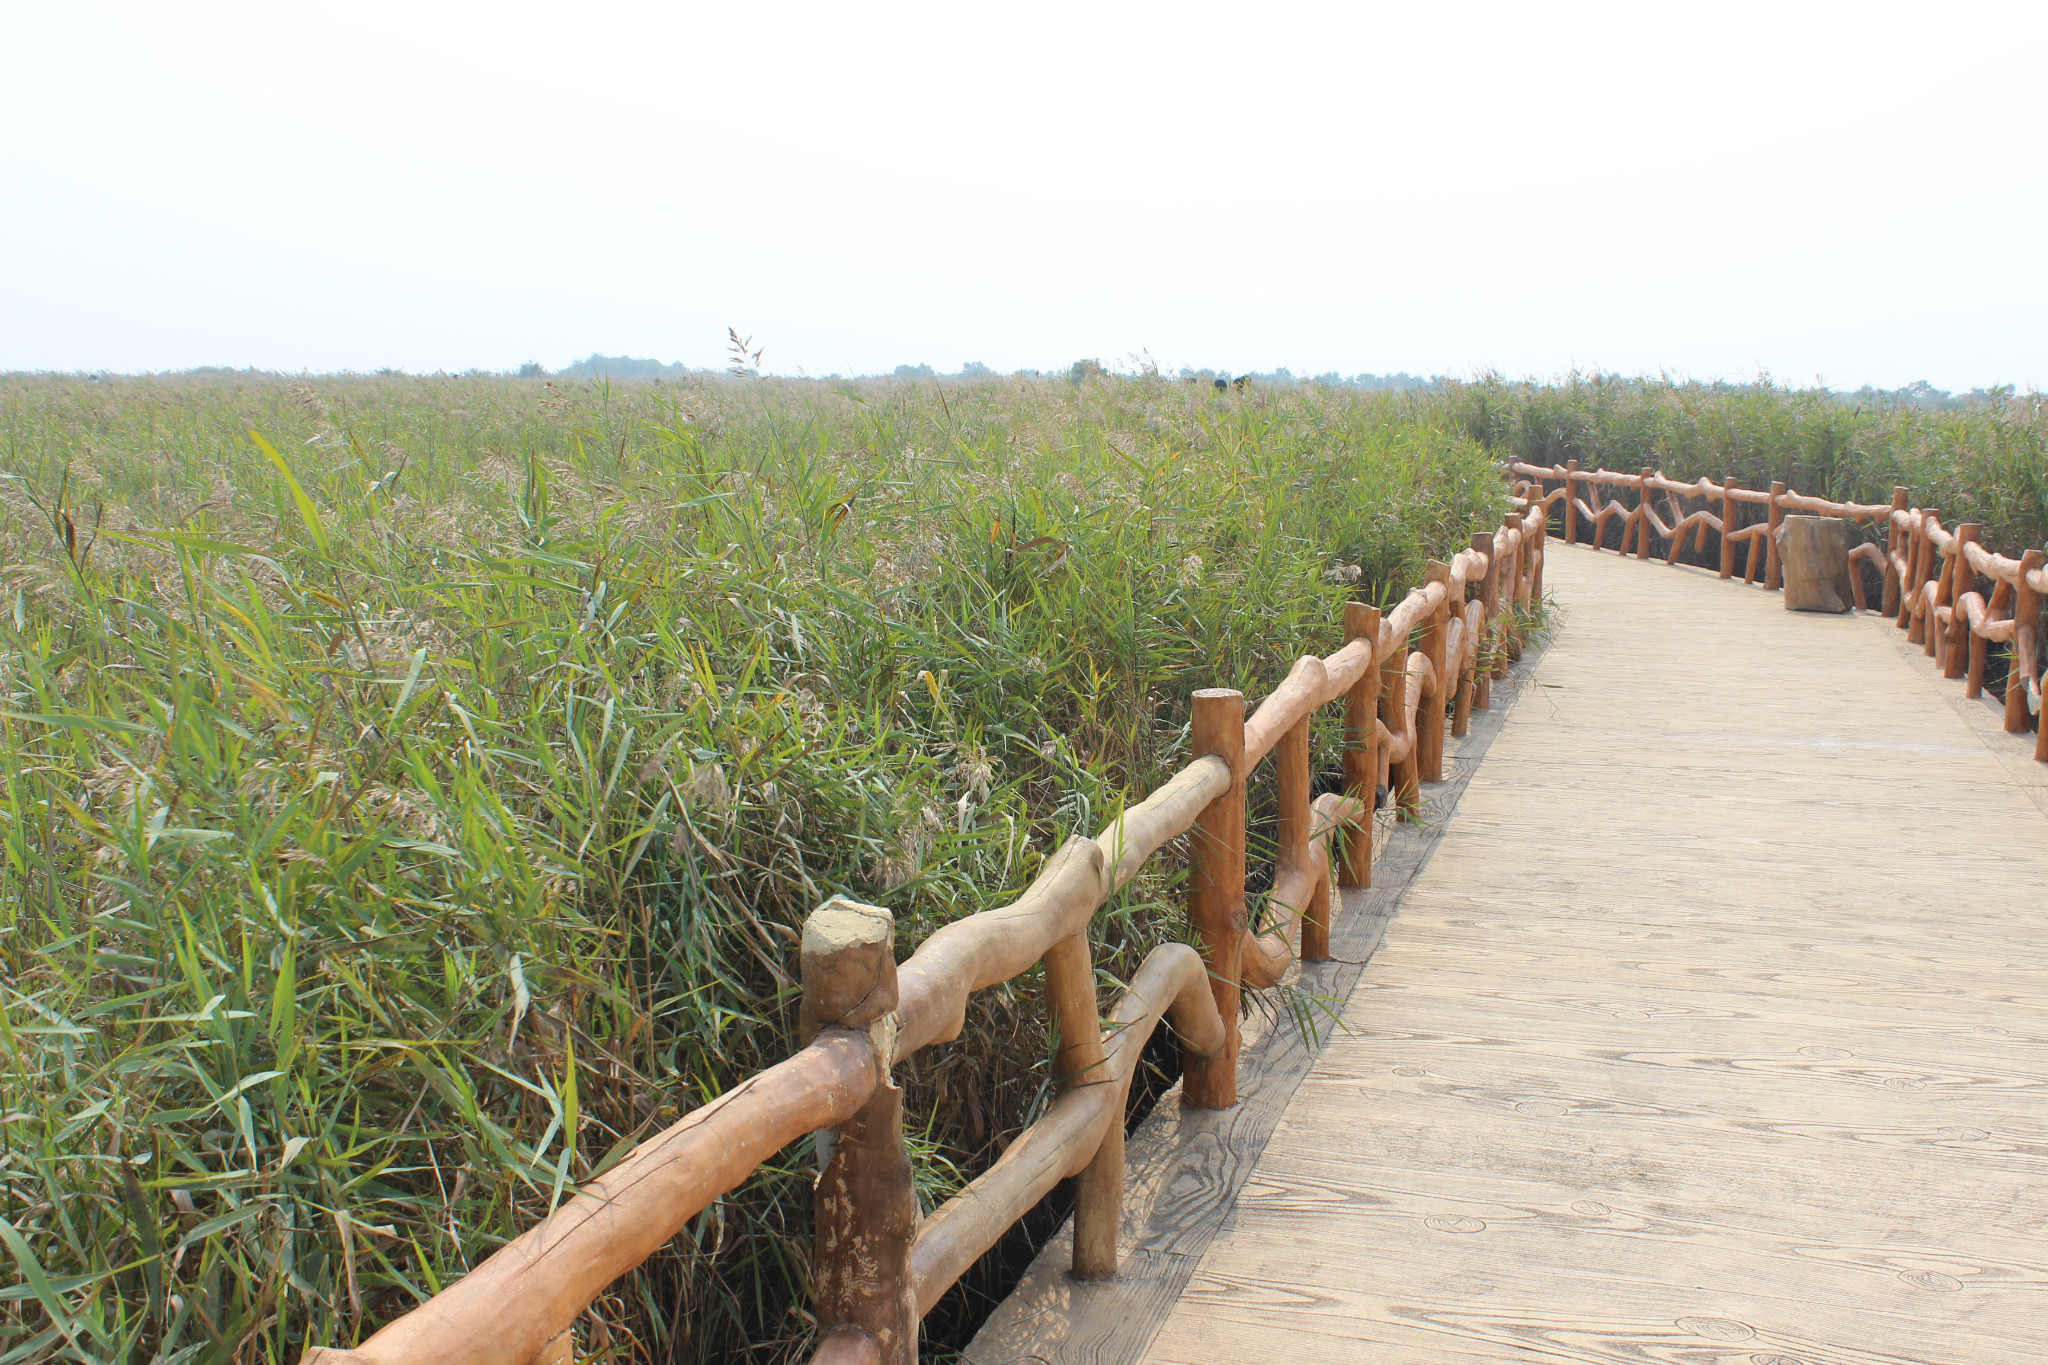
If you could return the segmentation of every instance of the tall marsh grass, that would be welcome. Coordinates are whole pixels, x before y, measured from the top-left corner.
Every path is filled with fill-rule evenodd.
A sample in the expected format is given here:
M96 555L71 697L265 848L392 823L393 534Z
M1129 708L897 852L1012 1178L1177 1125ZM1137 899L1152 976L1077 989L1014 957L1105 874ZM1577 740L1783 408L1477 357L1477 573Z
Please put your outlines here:
M643 1137L789 1049L797 925L835 890L895 909L905 951L938 924L1013 896L1065 836L1091 830L1185 759L1187 693L1211 683L1262 691L1301 653L1331 649L1346 597L1390 597L1504 509L1503 486L1468 411L1313 389L1221 393L1160 380L809 383L741 379L625 388L519 379L0 379L0 1132L0 1237L17 1274L0 1296L0 1361L294 1362L308 1343L347 1345L454 1279ZM596 1305L583 1336L592 1359L787 1361L807 1343L808 1153L799 1143ZM964 1037L908 1067L922 1191L934 1203L994 1157L1048 1092L1043 1015L1030 977L979 997ZM1185 927L1168 858L1105 912L1101 967L1112 978Z

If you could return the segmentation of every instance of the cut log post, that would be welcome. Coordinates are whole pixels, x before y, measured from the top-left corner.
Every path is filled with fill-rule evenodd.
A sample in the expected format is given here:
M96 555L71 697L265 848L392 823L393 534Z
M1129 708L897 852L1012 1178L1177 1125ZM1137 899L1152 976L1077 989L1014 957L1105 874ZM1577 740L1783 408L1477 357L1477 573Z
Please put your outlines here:
M2048 763L2048 695L2048 678L2044 678L2039 664L2043 605L2042 595L2030 585L2030 580L2040 573L2046 557L2041 550L2028 550L2023 557L2020 575L2020 588L2015 600L2014 672L2023 671L2032 684L2032 688L2022 687L2016 713L2014 699L2008 694L2006 729L2016 733L2025 730L2028 715L2033 714L2037 732L2034 759ZM2009 674L2008 693L2013 690Z
M1855 547L1849 553L1849 582L1856 612L1869 611L1864 582L1859 561L1868 558L1882 559L1882 550L1874 544L1866 542Z
M1277 817L1274 887L1279 887L1289 872L1308 867L1310 862L1311 804L1310 718L1305 716L1286 732L1274 749ZM1316 897L1311 893L1307 904L1286 907L1288 911L1298 915L1301 927L1297 957L1308 961L1310 941L1320 933L1322 944L1318 960L1327 956L1327 912L1318 924Z
M1650 555L1652 527L1651 521L1653 485L1654 471L1647 466L1640 470L1640 479L1637 515L1640 523L1637 541L1637 556L1640 561L1647 561Z
M1957 528L1952 544L1947 599L1954 612L1944 638L1945 652L1941 657L1944 678L1963 678L1967 674L1973 636L1967 616L1960 605L1963 598L1975 590L1975 573L1970 566L1965 546L1981 542L1982 526L1977 523L1965 523Z
M1407 667L1410 650L1399 646L1383 666L1382 690L1380 696L1380 718L1391 734L1406 731L1406 693L1410 683ZM1411 743L1406 756L1391 764L1388 779L1390 797L1401 810L1419 812L1420 802L1416 744Z
M1956 597L1955 583L1962 558L1957 542L1952 534L1948 551L1944 553L1930 535L1930 553L1929 564L1934 585L1934 592L1925 612L1925 629L1922 641L1923 654L1936 660L1938 665L1944 662L1944 651L1948 643L1946 631L1941 620L1941 608L1951 605Z
M1496 665L1496 678L1507 677L1509 664L1520 660L1522 651L1521 646L1524 555L1528 552L1526 538L1517 531L1512 551L1506 556L1508 607L1503 638L1503 656Z
M1919 554L1921 538L1921 514L1910 517L1902 552L1905 568L1902 576L1898 614L1895 624L1898 629L1911 631L1913 621L1913 601L1918 579Z
M1773 481L1771 485L1767 531L1764 537L1766 556L1765 589L1772 591L1781 590L1783 583L1782 561L1777 536L1786 512L1782 502L1788 486L1784 481Z
M1086 926L1052 946L1043 957L1047 999L1059 1039L1055 1062L1055 1078L1063 1088L1104 1081L1104 1049L1095 990L1095 974Z
M1346 696L1346 724L1343 756L1347 796L1362 802L1366 815L1343 834L1340 885L1347 887L1370 887L1373 858L1374 817L1378 779L1377 720L1381 675L1378 666L1368 666ZM1378 641L1381 613L1376 606L1355 602L1345 604L1345 633L1350 640ZM1303 956L1308 956L1309 942L1304 929ZM1327 956L1327 941L1320 945Z
M1845 613L1852 609L1853 593L1845 523L1838 518L1800 515L1787 517L1778 528L1784 592L1784 606L1788 611Z
M1246 788L1243 693L1232 689L1204 689L1194 692L1191 734L1194 758L1217 754L1231 766L1232 786L1205 809L1193 828L1189 882L1189 919L1200 936L1214 999L1225 1026L1225 1047L1211 1058L1189 1060L1183 1084L1183 1106L1200 1109L1228 1109L1237 1103L1236 1064L1239 1048L1240 979L1239 956L1246 927L1245 890Z
M1120 1267L1118 1240L1126 1168L1125 1116L1128 1086L1120 1086L1112 1117L1092 1159L1076 1180L1072 1274L1078 1280L1114 1279Z
M1730 538L1737 529L1737 509L1739 504L1733 495L1739 484L1735 478L1729 477L1723 481L1719 577L1723 580L1732 579L1737 543Z
M1477 584L1478 598L1482 606L1482 617L1478 641L1473 704L1477 710L1490 710L1493 673L1492 649L1497 624L1498 598L1498 570L1494 548L1497 539L1493 533L1483 532L1472 535L1471 548L1487 557L1488 568Z
M818 1345L810 1360L810 1365L881 1365L881 1356L874 1340L855 1328L841 1327L821 1334Z
M1964 632L1967 639L1967 666L1964 695L1967 700L1981 699L1990 640L1966 626ZM2010 586L2000 582L1988 606L1990 612L2002 611L2010 606Z
M2029 723L2028 682L2037 676L2040 622L2042 609L2041 594L2029 584L2030 577L2041 569L2045 558L2041 550L2028 550L2022 558L2013 605L2015 629L2005 691L2003 727L2007 733L2024 733Z
M1908 630L1908 643L1919 644L1924 642L1928 619L1922 607L1923 590L1930 575L1933 551L1932 537L1928 533L1928 520L1936 514L1930 509L1924 509L1914 526L1908 553L1910 572L1901 603L1901 625Z
M898 984L893 939L893 917L888 910L836 895L815 909L805 921L801 950L803 993L799 1013L799 1042L807 1044L824 1026L865 1029L897 1008Z
M1423 782L1442 782L1446 708L1454 685L1446 671L1446 661L1450 604L1450 567L1443 562L1431 560L1426 565L1425 582L1445 586L1444 596L1428 619L1422 642L1422 653L1429 663L1435 683L1435 695L1424 697L1418 709L1416 743L1419 753L1419 775Z
M1325 864L1313 884L1301 923L1299 950L1297 956L1300 961L1328 961L1330 957L1329 941L1332 923L1334 869L1326 862L1335 845L1326 842L1323 848ZM1337 830L1332 830L1330 837L1337 838Z
M1513 524L1511 518L1494 537L1495 552L1489 571L1492 621L1490 627L1493 650L1492 674L1495 681L1508 677L1508 641L1512 627L1514 586L1511 550L1499 548L1513 543L1515 537L1507 533ZM1596 523L1595 540L1597 550L1598 528Z
M1913 632L1909 632L1909 641L1921 645L1925 653L1932 653L1930 639L1937 628L1937 620L1928 605L1939 601L1940 581L1945 574L1947 566L1933 532L1933 516L1922 522L1919 568L1919 582L1914 605L1915 619Z
M1452 661L1456 669L1456 690L1453 703L1450 730L1451 737L1464 738L1469 734L1470 717L1475 695L1477 666L1473 643L1461 639L1459 656ZM1475 657L1475 662L1467 663L1468 655ZM1459 615L1462 620L1462 610Z
M1948 627L1943 622L1941 609L1953 603L1956 595L1954 587L1959 557L1952 552L1955 541L1951 539L1951 552L1941 552L1937 546L1935 589L1928 613L1928 627L1923 643L1923 655L1934 659L1936 666L1945 672L1949 645Z
M1902 583L1897 567L1893 562L1892 551L1897 548L1898 530L1892 518L1888 516L1884 521L1886 526L1882 610L1885 615L1896 618L1899 611ZM1903 486L1894 486L1891 506L1895 513L1908 510L1910 490Z
M1468 609L1474 586L1461 579L1447 579L1447 619L1459 623L1461 628L1457 635L1457 652L1448 659L1455 677L1450 734L1462 739L1468 732L1475 682L1478 634L1469 629Z
M903 1092L888 1076L897 992L893 946L893 920L887 910L835 897L807 918L802 941L803 1020L818 1029L865 1030L877 1038L877 1084L865 1105L835 1131L819 1133L821 1151L830 1150L816 1185L813 1277L816 1318L821 1334L851 1345L854 1332L873 1341L879 1365L916 1365L919 1318L911 1260L919 1214L909 1157L903 1141Z
M1568 543L1576 544L1578 540L1577 482L1578 460L1568 460L1565 467L1565 496L1564 500L1565 538Z
M1090 942L1086 928L1056 944L1044 956L1046 992L1059 1039L1054 1071L1062 1090L1114 1083L1106 1066ZM1119 1103L1097 1150L1077 1181L1074 1220L1072 1273L1081 1280L1114 1277L1118 1268L1117 1234L1120 1221L1124 1168L1122 1107Z

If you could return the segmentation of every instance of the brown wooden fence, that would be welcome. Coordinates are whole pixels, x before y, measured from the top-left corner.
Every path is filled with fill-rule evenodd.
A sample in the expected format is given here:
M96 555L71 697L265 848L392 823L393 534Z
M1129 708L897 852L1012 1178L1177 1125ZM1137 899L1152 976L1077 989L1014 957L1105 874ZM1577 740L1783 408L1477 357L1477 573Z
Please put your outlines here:
M1343 647L1323 658L1304 657L1248 717L1241 692L1217 689L1194 693L1191 763L1094 837L1069 840L1015 903L946 924L897 965L888 911L835 898L807 918L802 943L804 1046L652 1138L470 1274L351 1350L312 1349L307 1365L557 1365L573 1358L573 1322L614 1279L633 1269L760 1164L806 1133L820 1134L812 1305L821 1336L816 1362L913 1363L919 1320L961 1274L1062 1179L1077 1175L1073 1272L1093 1278L1115 1273L1128 1090L1143 1046L1165 1016L1184 1050L1183 1105L1226 1109L1236 1102L1240 988L1276 986L1294 959L1327 959L1332 886L1370 886L1375 790L1413 810L1423 781L1441 781L1446 725L1458 736L1521 649L1530 603L1541 598L1546 506L1517 497L1513 516L1443 564L1391 611L1350 603ZM921 1219L902 1137L902 1090L891 1081L892 1064L961 1032L968 997L1043 962L1062 1093L983 1176ZM1167 842L1190 832L1189 917L1203 945L1155 948L1104 1020L1099 1011L1090 929L1094 913ZM1268 924L1258 933L1247 923L1246 781L1267 756L1273 758L1280 816ZM1321 706L1344 703L1346 794L1311 799L1310 723Z
M1535 489L1561 484L1539 495L1543 513L1561 502L1564 539L1577 544L1586 530L1599 549L1610 519L1622 523L1620 553L1649 558L1653 533L1666 542L1665 561L1676 562L1691 535L1696 556L1707 557L1709 530L1718 534L1720 578L1733 578L1739 550L1748 542L1743 581L1778 590L1783 582L1775 533L1787 511L1877 524L1886 529L1885 547L1869 541L1851 550L1852 565L1869 561L1883 576L1882 610L1953 679L1964 679L1966 696L1977 698L1983 692L1989 645L2008 646L2003 702L2004 729L2015 734L2037 727L2034 757L2048 763L2048 726L2037 726L2041 697L2040 629L2048 572L2041 549L2029 549L2018 560L1984 549L1978 523L1945 530L1934 510L1910 506L1910 489L1896 487L1890 505L1833 502L1800 494L1778 481L1766 492L1739 488L1735 481L1680 483L1646 467L1634 475L1603 470L1584 471L1572 460L1561 467L1510 463L1511 475L1534 481ZM1865 585L1859 568L1851 574L1856 606L1867 609ZM1635 489L1634 502L1614 499L1613 489ZM1684 512L1680 499L1705 501L1696 511ZM1656 509L1657 494L1662 494L1667 521Z

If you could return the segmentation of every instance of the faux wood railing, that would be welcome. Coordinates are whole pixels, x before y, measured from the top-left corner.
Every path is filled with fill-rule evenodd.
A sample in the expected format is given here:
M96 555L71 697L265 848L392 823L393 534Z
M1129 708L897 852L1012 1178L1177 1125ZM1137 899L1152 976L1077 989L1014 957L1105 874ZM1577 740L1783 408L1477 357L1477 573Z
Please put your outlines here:
M1910 506L1910 489L1895 486L1890 505L1835 502L1800 494L1775 481L1768 492L1743 489L1734 481L1681 483L1647 467L1632 475L1604 470L1584 471L1573 460L1560 467L1510 463L1510 474L1534 481L1537 491L1554 482L1562 486L1539 493L1543 513L1561 503L1564 540L1577 543L1587 527L1598 550L1610 519L1622 522L1620 553L1649 558L1653 534L1666 542L1666 562L1675 563L1690 535L1697 555L1706 557L1710 529L1719 536L1719 577L1732 579L1739 548L1747 541L1744 583L1762 578L1767 590L1783 587L1776 532L1788 511L1883 525L1887 545L1866 542L1851 549L1854 605L1868 609L1859 563L1872 563L1883 575L1882 611L1941 664L1945 678L1964 679L1966 697L1983 694L1989 645L2007 645L2008 663L2002 699L2004 730L2017 734L2036 728L2034 758L2048 763L2048 726L2038 725L2042 693L2040 637L2043 598L2048 595L2048 568L2041 549L2028 549L2017 559L1985 550L1976 522L1945 530L1934 510ZM1610 498L1615 488L1637 490L1633 504ZM1709 505L1686 513L1678 499L1702 499ZM1742 525L1744 506L1760 509L1761 519ZM1669 520L1659 517L1654 504L1661 492Z
M1077 1175L1073 1272L1083 1278L1116 1273L1128 1091L1142 1048L1165 1016L1184 1050L1183 1105L1220 1110L1236 1103L1241 988L1276 986L1294 959L1327 959L1332 886L1370 886L1376 789L1413 810L1423 781L1441 781L1446 723L1457 736L1520 651L1528 603L1541 597L1545 510L1522 499L1499 531L1481 534L1388 613L1356 602L1345 609L1346 644L1328 657L1303 657L1248 718L1241 692L1204 689L1193 694L1192 762L1093 838L1070 839L1016 902L944 925L898 965L889 911L835 897L807 918L802 940L804 1046L642 1144L548 1217L451 1286L352 1350L311 1349L306 1365L560 1365L573 1359L573 1323L595 1298L791 1141L819 1133L812 1306L821 1336L814 1362L914 1363L919 1320L960 1275L1061 1180ZM1043 963L1062 1093L989 1169L931 1215L920 1218L891 1067L925 1046L958 1036L970 996ZM1099 1014L1090 930L1093 914L1167 842L1190 832L1189 915L1203 946L1165 945L1150 953L1105 1020ZM1265 926L1249 925L1246 892L1246 781L1266 757L1273 757L1278 798L1277 855ZM1340 700L1345 705L1344 794L1311 799L1310 723L1318 709Z

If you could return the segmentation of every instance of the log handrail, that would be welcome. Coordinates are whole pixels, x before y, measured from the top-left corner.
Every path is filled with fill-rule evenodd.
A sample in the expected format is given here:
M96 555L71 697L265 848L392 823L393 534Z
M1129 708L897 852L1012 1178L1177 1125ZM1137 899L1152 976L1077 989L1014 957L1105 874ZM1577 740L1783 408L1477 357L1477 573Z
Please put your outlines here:
M1691 497L1722 497L1726 488L1703 477L1692 483L1682 483L1654 470L1633 475L1605 470L1583 471L1574 465L1544 466L1517 461L1508 464L1509 473L1547 481L1566 481L1641 489L1650 487ZM1777 504L1785 509L1854 520L1880 519L1895 510L1892 505L1835 502L1787 490L1777 498ZM1769 492L1736 488L1732 494L1734 501L1765 506L1773 501Z
M1866 542L1851 548L1851 585L1857 610L1869 609L1860 565L1870 564L1884 583L1881 610L1940 666L1945 677L1964 680L1967 698L1982 695L1991 645L2005 646L2004 730L2016 734L2035 730L2034 758L2048 763L2048 728L2040 724L2043 679L2041 615L2048 592L2048 561L2038 548L2014 558L1985 547L1977 524L1944 527L1937 510L1912 506L1909 488L1895 487L1890 505L1826 500L1774 483L1769 492L1737 488L1735 480L1681 482L1649 468L1633 476L1603 469L1583 470L1574 459L1556 466L1510 461L1509 475L1561 487L1540 497L1546 510L1552 497L1562 502L1562 539L1578 544L1587 528L1599 550L1610 518L1622 521L1621 553L1648 557L1652 533L1668 542L1667 563L1677 564L1685 536L1697 530L1696 552L1704 558L1707 528L1720 535L1719 576L1732 578L1739 544L1751 546L1742 581L1781 587L1776 538L1785 513L1798 512L1872 525L1885 543ZM1653 490L1685 498L1719 498L1723 513L1716 519L1705 508L1681 515L1673 502L1670 523L1659 516L1649 496ZM1637 488L1637 502L1594 505L1577 495L1581 483L1588 488ZM1766 519L1734 526L1739 506L1764 508Z
M1413 810L1423 781L1440 781L1447 711L1458 735L1521 649L1530 604L1541 600L1547 515L1565 496L1527 483L1514 488L1513 513L1384 612L1357 602L1346 608L1344 645L1326 657L1303 657L1247 718L1237 692L1196 692L1193 759L1092 837L1069 838L1015 901L942 926L897 964L889 911L835 897L808 917L803 938L803 1046L651 1139L476 1269L351 1349L311 1348L303 1365L555 1365L573 1358L573 1323L598 1296L789 1143L816 1132L820 1164L813 1280L821 1362L912 1365L919 1317L1057 1182L1076 1175L1075 1274L1114 1274L1123 1173L1123 1114L1139 1055L1162 1018L1169 1019L1186 1059L1182 1104L1223 1109L1236 1103L1237 991L1277 986L1294 962L1327 959L1332 885L1370 886L1376 791ZM1059 1096L963 1191L920 1221L902 1136L902 1096L891 1069L923 1047L959 1036L971 996L1042 964L1059 1035ZM1162 945L1147 957L1104 1021L1099 1018L1089 930L1096 912L1167 844L1191 831L1190 913L1204 946ZM1266 757L1274 757L1282 818L1267 924L1254 929L1244 907L1244 781ZM1310 800L1309 726L1322 706L1344 704L1346 792Z
M696 1214L739 1184L789 1142L857 1113L875 1087L879 1067L869 1038L837 1029L713 1100L638 1146L615 1168L592 1182L552 1214L422 1306L387 1325L355 1351L313 1350L306 1359L331 1364L456 1361L471 1365L529 1365L612 1281L645 1260Z

